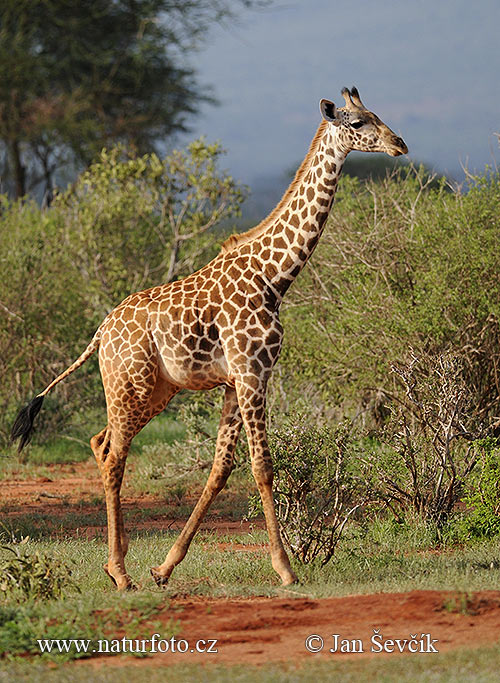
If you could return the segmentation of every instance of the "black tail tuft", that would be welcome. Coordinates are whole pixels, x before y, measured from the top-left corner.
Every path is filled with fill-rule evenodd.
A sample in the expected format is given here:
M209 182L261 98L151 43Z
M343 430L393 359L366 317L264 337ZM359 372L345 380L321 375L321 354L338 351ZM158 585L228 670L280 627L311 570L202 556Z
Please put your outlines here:
M37 396L19 412L13 425L11 431L11 440L14 441L20 437L20 441L18 451L21 452L25 445L30 441L33 429L33 423L42 406L44 398L43 396Z

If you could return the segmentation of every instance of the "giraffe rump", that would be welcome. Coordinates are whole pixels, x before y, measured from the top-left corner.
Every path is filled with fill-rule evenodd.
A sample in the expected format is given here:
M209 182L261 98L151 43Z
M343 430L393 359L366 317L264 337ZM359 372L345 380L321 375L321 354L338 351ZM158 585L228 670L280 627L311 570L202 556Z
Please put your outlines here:
M39 395L30 401L25 407L21 409L16 418L11 430L11 440L14 441L19 438L20 440L18 448L18 452L21 452L24 447L31 439L34 421L40 410L43 404L44 396Z

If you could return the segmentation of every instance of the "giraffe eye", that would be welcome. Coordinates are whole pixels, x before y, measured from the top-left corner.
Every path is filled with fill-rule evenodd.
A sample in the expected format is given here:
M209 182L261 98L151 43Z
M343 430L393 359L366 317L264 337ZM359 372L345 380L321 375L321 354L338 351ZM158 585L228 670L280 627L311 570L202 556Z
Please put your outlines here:
M351 123L351 127L355 129L360 129L364 124L364 122L362 121L356 121Z

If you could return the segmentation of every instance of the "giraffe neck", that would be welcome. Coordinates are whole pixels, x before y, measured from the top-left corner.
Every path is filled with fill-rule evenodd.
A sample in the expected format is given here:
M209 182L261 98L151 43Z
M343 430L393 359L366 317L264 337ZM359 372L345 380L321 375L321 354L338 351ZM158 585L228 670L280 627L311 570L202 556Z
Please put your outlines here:
M337 129L332 126L326 126L317 149L312 157L311 162L300 183L287 202L269 224L267 229L252 242L252 253L261 261L265 278L282 297L311 256L321 235L333 201L342 167L348 151L338 143L336 133Z

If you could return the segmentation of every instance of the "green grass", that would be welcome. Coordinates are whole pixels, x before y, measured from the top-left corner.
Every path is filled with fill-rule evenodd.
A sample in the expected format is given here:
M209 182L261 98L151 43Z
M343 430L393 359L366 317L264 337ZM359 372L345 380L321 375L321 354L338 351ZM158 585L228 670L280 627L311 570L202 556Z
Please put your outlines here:
M67 537L74 536L78 530L83 530L91 526L104 526L106 522L106 515L104 503L100 502L100 508L92 512L81 512L79 506L70 505L67 513L62 515L40 514L31 513L13 517L7 517L1 521L3 529L14 534L18 537L29 537L33 539L43 539Z
M344 661L320 661L308 660L300 666L274 665L253 666L187 665L177 665L165 668L143 661L139 669L133 666L115 667L104 666L96 668L71 664L54 668L38 662L31 664L20 662L5 664L0 663L0 682L27 681L31 683L44 683L47 679L55 683L128 683L139 679L154 683L172 680L178 683L252 683L259 681L266 683L316 683L320 681L336 681L344 683L370 683L374 681L382 683L415 683L447 683L451 681L467 681L471 683L486 683L498 681L498 671L500 667L500 648L496 646L424 656L354 660Z
M159 443L172 443L183 438L185 432L185 428L183 424L179 422L171 415L164 413L158 416L142 429L140 433L135 438L132 444L132 452L139 452L145 446Z
M353 547L350 539L327 566L293 564L301 582L297 587L288 587L287 591L316 598L361 593L404 591L418 589L438 589L458 591L497 590L500 583L500 569L498 539L476 543L465 548L449 549L442 552L427 552L414 547L404 538L400 538L396 546L383 548L371 538L367 538L363 546ZM155 587L149 574L150 567L161 562L177 536L178 531L158 532L137 532L132 539L127 557L127 569L144 591L165 595L177 593L180 589L204 595L223 596L278 595L281 589L278 578L272 569L268 552L219 552L217 543L267 544L267 535L263 530L255 529L251 532L226 536L208 532L199 532L190 548L188 558L177 567L167 588L161 591ZM101 567L107 556L105 539L36 539L30 538L27 547L47 554L69 563L74 563L73 577L84 593L111 594L113 589Z
M27 480L35 478L46 477L52 478L54 470L50 469L47 465L33 462L22 462L12 448L9 454L0 456L0 481L11 480ZM70 462L77 462L73 458Z
M155 632L176 634L175 613L168 624L158 622L157 615L167 609L169 600L179 595L220 597L283 596L284 592L272 568L267 550L247 552L218 550L217 543L266 544L267 538L265 531L255 529L251 532L225 536L206 532L198 533L184 562L177 567L166 589L156 588L149 574L149 568L162 560L179 532L135 532L127 557L127 569L138 585L138 591L118 595L101 569L108 553L104 539L59 538L30 538L23 544L27 551L47 556L71 568L71 578L80 590L68 583L62 598L41 602L16 602L14 598L0 602L0 649L20 654L32 648L37 638L81 638L116 637L117 633L147 637ZM427 529L375 520L361 531L348 535L335 557L326 567L293 563L301 581L300 585L286 588L286 596L318 598L356 593L395 592L419 589L443 589L465 594L476 590L497 589L500 582L498 539L474 543L466 547L432 548ZM326 680L358 681L369 680L460 680L491 681L500 664L499 648L470 652L441 653L437 656L403 657L393 661L389 658L343 662L336 661L322 662L310 661L300 670L267 665L257 672L250 667L184 666L167 670L174 680L239 681L295 681ZM49 672L51 680L81 680L124 680L132 675L131 669L81 669L69 663ZM14 660L7 664L0 659L0 680L42 680L47 673L38 656L30 655L28 664ZM145 661L140 677L155 681L164 670L156 671ZM456 612L462 605L449 603L442 607ZM0 562L7 552L0 550Z

